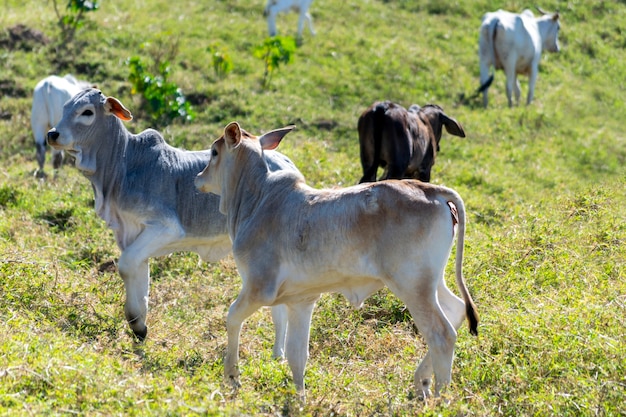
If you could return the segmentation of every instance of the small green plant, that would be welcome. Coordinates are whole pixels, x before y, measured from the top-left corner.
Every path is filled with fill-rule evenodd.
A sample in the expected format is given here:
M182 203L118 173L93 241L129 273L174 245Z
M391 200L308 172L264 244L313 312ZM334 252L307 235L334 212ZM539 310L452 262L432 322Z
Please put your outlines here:
M265 68L264 76L262 82L263 88L268 88L270 84L273 73L279 68L281 64L287 64L291 62L294 53L296 49L296 45L295 40L291 37L274 36L266 39L262 45L256 47L254 51L254 56L263 60Z
M185 121L191 121L195 117L195 113L191 105L186 99L181 89L174 83L168 80L171 71L170 66L168 61L159 62L157 70L158 74L152 74L147 68L141 58L135 56L127 59L126 63L129 67L130 71L128 79L132 85L132 94L141 94L145 104L146 109L153 121L159 125L164 124L176 119L181 119Z
M0 187L0 207L4 208L15 205L18 201L21 195L21 192L13 187L8 185L4 185Z
M222 78L232 70L233 66L232 60L226 50L227 49L222 48L217 44L214 43L207 48L207 50L211 55L213 68L216 76L219 78Z
M66 7L66 14L61 15L57 4L57 0L53 0L53 6L58 19L58 23L61 30L61 34L60 45L63 46L72 41L75 35L77 29L83 26L85 22L85 13L97 11L99 7L98 1L84 0L68 0Z

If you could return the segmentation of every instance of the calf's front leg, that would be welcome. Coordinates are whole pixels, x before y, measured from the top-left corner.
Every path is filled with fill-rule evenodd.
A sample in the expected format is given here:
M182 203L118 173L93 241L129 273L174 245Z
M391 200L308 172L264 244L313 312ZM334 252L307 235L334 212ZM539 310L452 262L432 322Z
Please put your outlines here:
M149 258L160 251L162 247L166 246L182 236L182 230L177 223L167 224L152 225L141 232L134 241L124 248L121 243L122 253L118 262L118 270L124 282L126 292L125 313L126 318L133 332L137 338L143 341L147 335L148 329L146 323L148 307L150 279ZM118 243L125 240L118 235Z
M123 253L119 260L118 267L119 271L124 283L126 295L125 308L125 316L128 323L136 337L143 342L147 335L147 330L146 320L148 308L149 290L150 280L148 259L138 262L129 260L129 256Z
M239 356L239 341L242 324L247 318L261 307L260 303L254 302L243 288L242 291L234 302L230 306L226 321L228 346L224 362L224 382L237 390L241 385L239 377L240 373L238 368Z

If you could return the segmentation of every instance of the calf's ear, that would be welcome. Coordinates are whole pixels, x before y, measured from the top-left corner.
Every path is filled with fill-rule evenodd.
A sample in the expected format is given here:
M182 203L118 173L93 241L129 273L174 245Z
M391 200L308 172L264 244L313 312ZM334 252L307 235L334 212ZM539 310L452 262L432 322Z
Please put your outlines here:
M454 119L449 117L442 112L440 115L442 122L446 129L447 133L460 137L465 137L465 133L463 128L459 122Z
M130 111L124 107L120 101L113 97L107 97L104 104L105 113L112 114L120 119L124 121L130 121L133 117Z
M285 135L290 132L295 128L295 125L291 125L283 128L277 129L271 131L266 133L259 137L260 142L263 150L273 150L278 146Z
M227 149L229 150L233 149L238 146L241 140L242 130L237 122L231 122L225 127L224 132L224 140L226 144Z

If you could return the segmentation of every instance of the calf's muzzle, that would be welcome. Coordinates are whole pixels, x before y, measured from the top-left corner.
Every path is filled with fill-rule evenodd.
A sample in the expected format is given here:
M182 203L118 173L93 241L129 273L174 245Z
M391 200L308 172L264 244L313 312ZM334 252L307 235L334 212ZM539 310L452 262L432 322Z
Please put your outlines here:
M59 136L59 132L54 128L53 128L49 130L47 134L47 141L49 145L53 145L57 140Z

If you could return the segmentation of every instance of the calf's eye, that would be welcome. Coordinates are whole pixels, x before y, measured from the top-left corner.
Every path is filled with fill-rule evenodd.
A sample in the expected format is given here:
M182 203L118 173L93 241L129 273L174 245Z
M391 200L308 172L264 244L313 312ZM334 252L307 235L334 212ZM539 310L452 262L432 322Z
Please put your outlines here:
M92 110L86 110L82 112L82 116L92 116L94 114Z
M218 154L217 150L216 149L212 149L211 154L212 157L216 157Z

